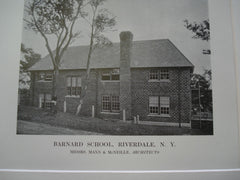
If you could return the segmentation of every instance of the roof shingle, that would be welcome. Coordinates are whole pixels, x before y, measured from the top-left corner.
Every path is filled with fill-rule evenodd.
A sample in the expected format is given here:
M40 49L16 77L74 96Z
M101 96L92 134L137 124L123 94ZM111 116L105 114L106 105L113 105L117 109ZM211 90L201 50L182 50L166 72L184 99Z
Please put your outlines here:
M161 67L189 67L193 68L193 64L182 54L170 40L166 39L160 40L153 40L137 41L133 41L132 53L131 62L131 68ZM120 43L113 43L112 47L107 47L95 49L92 55L90 66L90 68L96 68L94 69L103 68L119 68L120 64ZM71 69L85 69L87 60L88 48L90 46L77 46L75 47L69 47L65 53L64 53L60 69L64 70ZM48 55L29 68L29 71L46 70L53 70L53 66L49 55Z

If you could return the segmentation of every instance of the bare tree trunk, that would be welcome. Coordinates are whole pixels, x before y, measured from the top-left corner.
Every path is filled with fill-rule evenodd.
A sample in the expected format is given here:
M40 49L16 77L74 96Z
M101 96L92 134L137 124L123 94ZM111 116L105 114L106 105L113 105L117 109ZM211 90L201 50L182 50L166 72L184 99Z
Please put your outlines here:
M52 108L51 108L53 113L57 113L57 83L59 83L59 70L57 67L54 71L53 77L53 81L52 86L53 84L52 91L52 99L53 105L52 103Z
M90 67L89 67L86 72L86 76L85 81L83 85L83 87L81 93L79 103L77 107L76 115L79 115L80 112L83 104L84 102L84 100L86 96L88 88L89 83L90 71ZM90 54L88 61L90 61L91 56Z
M56 97L57 95L57 86L59 73L59 69L55 69L53 75L53 84L52 93L52 97Z
M91 38L89 50L87 64L86 74L85 83L82 90L80 97L79 105L77 107L76 115L79 115L80 112L84 101L85 95L86 97L89 82L90 72L90 61L93 49L93 36L91 36Z
M86 97L88 86L89 81L86 77L85 81L86 81L84 86L81 92L79 103L77 107L76 115L80 115L79 114L82 108L82 106L84 102L85 97Z

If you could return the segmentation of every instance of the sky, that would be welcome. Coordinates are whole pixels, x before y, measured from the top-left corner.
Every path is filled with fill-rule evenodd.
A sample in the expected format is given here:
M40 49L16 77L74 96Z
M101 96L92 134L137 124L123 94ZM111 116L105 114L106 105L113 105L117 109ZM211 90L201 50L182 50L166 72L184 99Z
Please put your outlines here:
M191 22L201 22L204 20L209 19L208 14L208 0L109 0L102 6L108 9L116 18L117 25L113 28L116 30L105 34L112 42L120 42L119 35L121 31L131 31L134 36L133 40L136 41L140 40L161 39L170 39L175 45L195 66L195 73L203 73L204 69L211 69L210 64L210 55L203 55L201 50L210 48L210 42L203 41L199 39L191 38L194 34L184 27L184 22L185 18ZM39 53L43 57L48 54L43 38L38 34L25 28L23 23L22 41L26 47L32 48L35 52ZM78 21L74 30L81 30L82 32L80 38L75 41L71 46L84 45L89 45L89 39L88 37L89 29L87 25L82 23L82 21ZM54 39L50 38L51 46L54 47ZM23 16L27 16L25 12Z

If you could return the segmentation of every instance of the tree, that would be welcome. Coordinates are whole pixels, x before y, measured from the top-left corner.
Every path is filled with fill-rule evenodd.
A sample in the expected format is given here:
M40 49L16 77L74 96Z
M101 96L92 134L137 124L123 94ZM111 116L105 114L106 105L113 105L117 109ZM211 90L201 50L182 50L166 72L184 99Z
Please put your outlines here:
M89 49L88 53L86 70L85 83L84 87L82 90L78 107L77 106L76 115L80 113L83 102L84 104L84 99L86 96L87 91L89 82L90 72L90 65L91 57L93 52L96 48L100 48L105 46L109 46L112 44L111 42L104 34L106 31L111 30L116 23L115 18L109 13L107 9L102 8L100 7L104 4L105 0L90 0L89 3L90 13L88 13L88 16L84 17L84 18L89 25L90 29L90 38Z
M211 85L211 78L209 78L209 73L210 74L211 74L211 70L205 70L205 71L203 75L197 74L193 74L191 78L192 99L193 112L194 111L198 109L201 108L201 111L210 112L212 112L212 90L210 89ZM208 75L206 75L206 71L207 73Z
M210 27L209 20L204 20L204 21L200 23L196 23L196 22L191 23L187 20L184 20L185 25L184 25L186 28L194 33L194 36L191 38L200 39L204 41L209 41L210 39ZM203 50L203 54L211 54L211 50L209 49L205 49L207 50Z
M25 9L29 16L24 20L28 28L40 34L43 38L45 42L45 45L51 58L52 63L54 71L53 86L53 97L56 97L56 88L58 81L59 70L61 62L63 55L71 43L80 35L80 31L74 32L74 26L76 22L79 17L83 17L85 15L82 11L83 6L83 0L33 0L25 4L26 5ZM56 42L55 47L51 48L49 41L50 36L54 36L56 38ZM53 53L53 48L55 50Z
M40 60L41 56L41 55L36 53L30 48L26 48L24 44L21 44L21 51L22 57L20 61L20 65L19 80L19 88L22 89L29 89L30 81L30 75L28 71L29 66L30 67L38 61Z
M116 22L114 17L109 13L107 9L101 8L105 1L106 0L34 0L26 5L26 10L30 18L26 19L25 20L28 28L38 33L42 36L44 40L49 54L51 58L54 69L53 90L53 97L56 97L56 88L58 80L59 70L61 62L63 55L69 46L81 33L78 31L74 33L74 26L76 23L77 19L82 18L89 24L90 32L89 36L90 38L88 55L87 59L86 70L85 83L82 90L78 107L77 108L76 115L80 112L88 87L90 72L90 66L91 56L95 48L100 47L111 45L111 41L106 37L104 35L105 32L112 29ZM49 41L49 36L54 35L56 39L55 51L53 52L50 46Z

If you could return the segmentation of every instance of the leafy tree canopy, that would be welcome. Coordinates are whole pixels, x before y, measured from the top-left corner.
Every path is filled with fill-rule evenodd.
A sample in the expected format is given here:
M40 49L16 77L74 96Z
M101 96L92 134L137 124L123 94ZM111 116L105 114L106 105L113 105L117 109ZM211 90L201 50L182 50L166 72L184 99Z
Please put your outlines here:
M200 39L204 41L209 41L210 39L210 27L209 20L204 20L203 22L199 23L194 22L190 22L186 19L185 21L184 19L184 26L194 34L191 38ZM211 54L211 53L210 49L205 49L207 50L203 50L203 54Z
M212 112L212 99L211 80L211 70L205 70L204 74L203 75L197 74L193 74L191 78L192 99L192 101L193 110L195 110L199 111L199 108L201 108L201 111L210 112Z
M20 61L20 68L19 81L19 85L20 89L28 89L30 84L30 74L29 76L28 68L29 68L38 61L40 60L41 56L40 54L34 52L33 49L29 48L26 48L24 44L21 44L21 51L22 57Z

